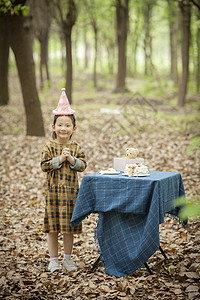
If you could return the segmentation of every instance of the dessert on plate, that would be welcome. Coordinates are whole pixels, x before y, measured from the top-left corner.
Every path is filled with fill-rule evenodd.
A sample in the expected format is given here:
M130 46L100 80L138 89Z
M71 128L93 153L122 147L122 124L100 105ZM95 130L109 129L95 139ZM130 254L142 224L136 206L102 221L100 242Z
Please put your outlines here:
M121 171L117 171L113 168L109 168L106 170L102 170L99 172L101 176L102 175L107 175L105 174L112 175L119 174L120 172Z
M147 166L140 163L137 163L133 164L127 164L124 171L124 175L128 175L129 177L134 176L148 176L149 174L148 168Z
M125 172L121 175L125 175L130 177L133 176L137 177L142 176L150 176L148 168L144 163L144 159L142 158L138 158L137 156L139 152L140 151L136 148L126 148L126 153L125 158L114 158L114 168L110 168L106 170L101 170L99 173L102 175L110 174L111 175L119 174L121 172Z

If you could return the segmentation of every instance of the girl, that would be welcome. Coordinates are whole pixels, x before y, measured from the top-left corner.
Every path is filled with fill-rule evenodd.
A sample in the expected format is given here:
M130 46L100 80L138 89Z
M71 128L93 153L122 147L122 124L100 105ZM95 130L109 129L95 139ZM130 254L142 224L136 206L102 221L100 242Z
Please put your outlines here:
M58 259L58 234L59 232L63 233L64 256L63 263L63 268L67 271L71 271L76 270L76 266L71 257L73 245L73 233L81 233L82 229L81 224L72 228L70 226L70 221L77 196L79 188L78 182L77 171L81 172L85 170L87 164L86 163L85 155L78 144L70 139L77 128L74 112L70 107L65 93L65 89L62 89L62 93L57 108L52 112L55 114L54 121L52 126L53 130L53 141L48 142L43 149L41 157L41 170L47 173L47 187L45 213L43 231L48 233L48 248L50 256L50 262L47 269L52 272L61 269Z

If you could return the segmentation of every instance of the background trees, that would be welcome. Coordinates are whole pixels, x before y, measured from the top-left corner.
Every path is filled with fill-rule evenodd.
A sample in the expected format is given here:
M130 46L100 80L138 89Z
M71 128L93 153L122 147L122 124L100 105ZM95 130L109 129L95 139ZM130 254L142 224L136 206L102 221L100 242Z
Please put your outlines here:
M16 1L6 1L1 4L0 9L0 33L1 37L0 52L0 56L2 63L2 68L0 68L0 82L2 79L2 83L0 95L0 103L3 104L8 103L9 98L8 95L8 67L9 47L11 48L14 54L16 62L23 97L26 116L26 123L27 135L44 136L44 128L42 114L36 84L35 72L32 48L32 36L31 17L22 15L25 8L25 0L18 0Z
M118 56L118 67L116 85L115 91L119 92L123 92L125 88L126 70L126 63L127 65L126 58L126 47L128 31L129 15L129 0L122 1L120 0L116 0L116 28L117 36Z
M178 32L179 20L179 16L178 3L175 1L171 0L167 0L168 4L168 14L169 26L169 30L170 36L169 34L170 44L170 65L171 67L170 72L170 76L174 83L174 84L178 84L178 56L177 58L178 52L177 54L178 48Z
M184 106L185 102L185 98L187 91L187 86L189 71L189 53L190 41L191 29L190 31L191 23L191 5L190 0L182 1L184 0L180 1L179 0L179 5L181 13L181 33L182 33L181 37L182 47L181 45L182 67L182 75L179 88L178 101L178 105L180 106Z
M111 83L110 89L119 92L123 92L129 90L134 91L133 86L126 83L126 78L133 80L137 78L150 79L155 82L159 80L169 81L169 75L172 83L177 106L185 106L187 93L198 93L200 84L200 45L199 40L200 0L151 0L145 1L111 0L89 0L79 1L75 0L33 1L6 0L0 3L0 105L7 105L9 100L8 73L9 46L15 51L15 57L18 50L11 41L13 37L20 48L25 49L26 41L19 36L19 31L9 31L9 20L23 20L25 25L21 24L21 33L29 31L29 52L20 50L20 54L16 58L17 66L21 70L19 74L21 82L27 120L28 134L36 134L35 125L28 125L31 118L29 114L33 112L33 107L39 109L39 100L35 80L33 59L27 59L28 66L24 67L25 57L33 55L32 45L34 45L34 56L37 67L36 72L40 69L40 85L42 89L46 78L49 83L50 77L54 80L55 71L51 71L56 64L56 73L66 72L63 76L69 100L72 102L73 82L73 70L81 77L81 72L91 74L94 88L98 89L108 84L107 77ZM30 7L29 12L26 17L21 14L26 5ZM28 103L26 89L33 95ZM31 79L27 79L29 68L33 70ZM42 123L42 117L39 111L39 123ZM31 22L33 26L34 36L31 30ZM38 40L40 47L35 47ZM105 79L101 83L99 78ZM21 8L21 13L17 12ZM30 90L30 81L32 85Z
M41 1L39 0L35 0L33 1L29 1L29 3L31 14L33 18L33 30L35 38L37 38L40 44L40 85L41 89L43 88L45 79L44 74L46 74L46 79L49 85L50 83L50 77L48 63L48 51L49 33L52 19L51 2L50 0L45 0Z
M54 0L53 3L53 10L55 10L55 12L54 16L60 28L65 40L66 54L66 62L67 66L66 77L66 87L69 101L72 102L72 76L73 72L72 55L72 29L75 24L77 17L77 8L74 1L73 0L63 1L58 0Z

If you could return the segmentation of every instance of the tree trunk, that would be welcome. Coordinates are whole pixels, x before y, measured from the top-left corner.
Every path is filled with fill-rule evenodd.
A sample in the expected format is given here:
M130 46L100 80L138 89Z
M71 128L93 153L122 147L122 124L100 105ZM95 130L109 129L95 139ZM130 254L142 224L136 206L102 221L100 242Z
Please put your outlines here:
M196 66L197 64L196 73L196 83L197 81L196 88L198 93L200 90L200 26L198 26L196 35L197 51L197 62ZM199 22L200 20L200 10L198 10L197 14L197 18ZM200 5L200 0L199 2L199 7Z
M26 121L27 135L36 136L44 136L45 134L42 115L41 108L36 86L35 68L34 65L32 47L32 40L31 35L30 24L27 23L27 19L22 16L8 16L9 20L10 41L10 45L14 53L18 70L20 80L24 103L26 115Z
M66 17L66 19L62 20L65 38L66 48L66 59L67 63L66 82L66 91L68 98L69 102L72 103L72 84L73 78L72 59L72 40L71 38L73 25L75 24L77 16L77 12L74 0L68 0L68 11Z
M196 76L197 88L197 92L199 92L200 90L200 28L198 28L197 33L197 52L198 50L197 59L197 69Z
M170 76L174 83L174 84L178 84L178 76L177 57L177 52L178 42L177 38L178 28L178 24L179 16L176 4L177 3L173 1L175 0L168 0L169 15L169 19L170 37L170 52L171 60L170 58L171 64L171 69Z
M89 63L89 58L90 54L89 56L90 49L90 45L88 41L87 40L87 29L85 26L84 31L84 61L85 61L84 65L85 69L88 69Z
M44 53L43 46L42 42L40 40L40 88L42 91L44 83L43 72L43 62L44 58L43 57Z
M72 47L73 47L72 50L73 48L72 52L73 50L73 57L75 62L76 68L77 69L80 64L78 52L78 48L79 36L79 30L76 26L75 28L75 35Z
M40 86L41 90L43 88L45 79L48 81L48 85L50 85L49 71L48 66L48 50L49 32L51 24L51 20L52 16L51 11L51 0L31 0L29 3L30 10L31 14L33 17L33 23L32 21L34 36L39 40L40 44Z
M144 29L145 33L144 44L145 65L145 75L150 75L152 72L152 39L150 31L151 31L151 19L152 7L152 3L148 2L144 4Z
M62 51L61 49L61 69L63 74L67 73L65 72L66 68L66 49L65 45L66 47L66 42L64 34L64 33L63 31L60 35L60 39L61 47Z
M181 12L182 18L182 76L181 81L179 86L178 99L178 106L184 107L186 95L187 93L187 87L189 71L189 55L190 35L190 29L191 13L191 9L190 0L182 0L179 4Z
M66 59L67 63L66 78L66 91L69 102L72 103L72 79L73 75L72 62L72 56L71 33L71 28L68 28L68 32L67 30L65 37L66 47Z
M114 49L114 45L108 44L106 48L107 50L107 56L108 66L109 74L113 75L114 71L114 64L113 59L115 56Z
M133 35L133 65L133 71L134 77L137 73L137 53L138 43L140 31L141 30L140 27L140 13L141 15L140 10L140 9L141 8L137 7L137 20L136 20L134 28L135 28Z
M7 28L8 24L7 23L7 17L5 16L0 15L0 105L7 105L9 101L9 97L8 80L8 68L9 50L9 45Z
M40 80L41 90L44 86L44 77L43 75L45 69L46 77L47 82L48 80L48 85L50 85L50 79L48 65L48 39L49 41L48 31L42 34L41 35L39 42L40 40Z
M117 34L118 54L118 68L117 75L115 92L123 92L127 89L125 88L126 72L126 47L128 28L128 24L129 4L129 0L117 0L116 3L116 12L117 30Z
M94 59L93 74L93 79L94 87L97 88L97 42L98 44L97 33L98 31L96 25L93 25L94 34L95 40L95 52Z

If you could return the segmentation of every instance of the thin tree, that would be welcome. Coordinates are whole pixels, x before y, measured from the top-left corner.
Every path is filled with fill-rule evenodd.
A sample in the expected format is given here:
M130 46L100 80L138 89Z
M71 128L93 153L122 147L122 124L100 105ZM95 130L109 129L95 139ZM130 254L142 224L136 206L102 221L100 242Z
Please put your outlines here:
M94 54L93 73L93 79L94 87L97 88L97 65L98 47L98 35L99 29L98 24L99 8L100 10L99 4L102 5L101 1L99 2L100 1L95 2L91 0L84 0L85 11L86 11L89 17L89 21L93 31L94 35Z
M40 85L41 89L43 88L44 84L44 78L45 78L44 74L46 74L46 79L48 83L49 86L50 84L50 78L48 64L48 51L49 33L51 25L51 11L50 0L31 0L30 2L30 6L33 17L33 29L35 37L37 38L40 44Z
M132 9L133 13L130 12L131 17L129 34L128 38L130 50L129 58L131 61L130 65L129 63L128 65L129 69L129 73L134 75L133 76L135 77L137 73L137 65L138 61L137 58L137 54L139 43L139 38L141 37L143 28L141 14L142 16L142 13L143 3L139 0L133 2L133 5L131 9Z
M153 9L155 5L157 0L147 0L142 2L143 9L144 27L144 63L145 63L144 67L145 75L148 75L152 74L153 68L154 68L152 60L152 19Z
M67 0L67 12L65 11L65 7L66 1L62 2L59 0L54 0L54 7L56 11L55 15L53 16L56 18L57 22L63 33L65 39L66 53L66 61L67 65L66 78L66 89L68 98L70 103L72 103L72 90L73 74L72 53L72 30L77 18L77 11L76 6L74 0Z
M116 82L115 92L123 92L127 89L125 88L126 82L125 84L126 76L126 67L127 61L126 57L127 37L128 32L129 12L129 0L116 0L116 30L117 36L118 56L118 68Z
M0 17L0 105L7 105L9 102L9 96L8 77L8 70L9 52L9 42L7 28L8 24L8 17L4 15L1 12Z
M181 13L182 21L181 26L182 24L182 47L181 51L182 57L182 74L179 86L178 97L178 106L184 107L183 106L185 105L185 101L187 92L187 88L189 72L189 57L190 37L190 33L191 13L191 1L189 0L181 0L180 2L179 0L179 5Z
M196 35L196 39L197 53L196 74L196 89L198 93L200 90L200 26L197 27ZM196 13L196 17L198 21L196 22L200 22L200 0L191 0L192 4L197 8Z
M169 17L169 21L170 41L170 52L171 60L170 58L171 66L170 76L174 83L174 84L178 84L178 69L177 62L178 34L178 27L179 13L176 1L172 0L167 0L168 5Z
M83 32L84 40L84 46L85 44L84 51L84 68L87 69L88 69L90 57L90 42L88 41L87 32L87 28L88 27L84 26L84 34Z

